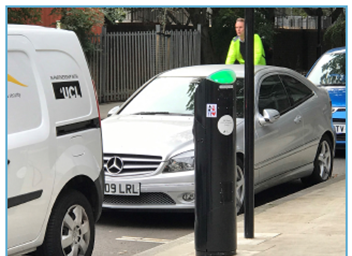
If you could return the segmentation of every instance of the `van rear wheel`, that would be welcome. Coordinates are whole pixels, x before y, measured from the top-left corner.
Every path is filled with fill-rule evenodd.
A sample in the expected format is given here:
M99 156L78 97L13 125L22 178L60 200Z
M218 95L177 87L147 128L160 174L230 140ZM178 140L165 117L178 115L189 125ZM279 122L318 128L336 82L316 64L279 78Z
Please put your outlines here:
M70 190L59 198L54 207L47 227L46 236L43 245L38 248L37 255L43 256L46 255L60 255L67 256L65 255L80 256L90 256L93 250L95 234L95 224L92 209L90 204L84 195L78 191Z

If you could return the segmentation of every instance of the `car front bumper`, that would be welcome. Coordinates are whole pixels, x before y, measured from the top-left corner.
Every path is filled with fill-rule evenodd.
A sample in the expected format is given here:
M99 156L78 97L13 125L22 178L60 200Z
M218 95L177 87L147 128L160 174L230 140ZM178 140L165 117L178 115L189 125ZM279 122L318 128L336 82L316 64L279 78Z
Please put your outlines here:
M109 176L105 176L105 183L139 183L140 185L140 193L138 196L124 195L114 195L104 194L103 208L108 209L142 210L156 210L185 211L194 210L195 191L194 176L194 171L188 171L179 173L161 174L152 176L142 177L138 176L133 178L118 178Z

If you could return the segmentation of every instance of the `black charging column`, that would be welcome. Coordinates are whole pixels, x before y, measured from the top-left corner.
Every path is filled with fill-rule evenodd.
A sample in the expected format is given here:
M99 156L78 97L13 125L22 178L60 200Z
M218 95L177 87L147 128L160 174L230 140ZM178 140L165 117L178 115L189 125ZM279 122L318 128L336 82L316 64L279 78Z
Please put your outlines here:
M236 162L234 149L236 134L236 128L234 116L235 111L233 83L235 80L235 75L233 71L229 70L224 70L216 73L200 82L195 93L195 117L193 130L195 141L195 193L196 197L195 204L195 247L197 256L226 255L236 255L237 241L236 219L235 170Z

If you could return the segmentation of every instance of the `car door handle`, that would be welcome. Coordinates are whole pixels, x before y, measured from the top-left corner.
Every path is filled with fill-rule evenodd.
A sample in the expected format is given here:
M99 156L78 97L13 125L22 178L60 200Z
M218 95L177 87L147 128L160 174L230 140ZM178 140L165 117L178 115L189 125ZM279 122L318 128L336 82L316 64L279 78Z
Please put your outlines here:
M302 117L298 115L298 116L295 117L294 122L298 124L299 123L301 122L302 118Z
M10 164L10 160L8 158L8 166Z

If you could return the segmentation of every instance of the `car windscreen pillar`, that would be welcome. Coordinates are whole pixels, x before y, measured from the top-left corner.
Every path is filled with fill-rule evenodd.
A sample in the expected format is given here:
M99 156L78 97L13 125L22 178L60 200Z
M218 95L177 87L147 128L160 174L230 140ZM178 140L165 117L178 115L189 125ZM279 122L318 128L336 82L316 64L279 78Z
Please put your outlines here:
M195 247L197 256L225 255L236 255L237 240L236 215L236 176L235 172L236 160L235 156L236 134L235 114L236 112L234 101L235 97L233 87L236 78L235 73L231 70L221 70L200 81L195 93L195 109L194 128L193 128L195 143L195 192L196 196L195 205Z

